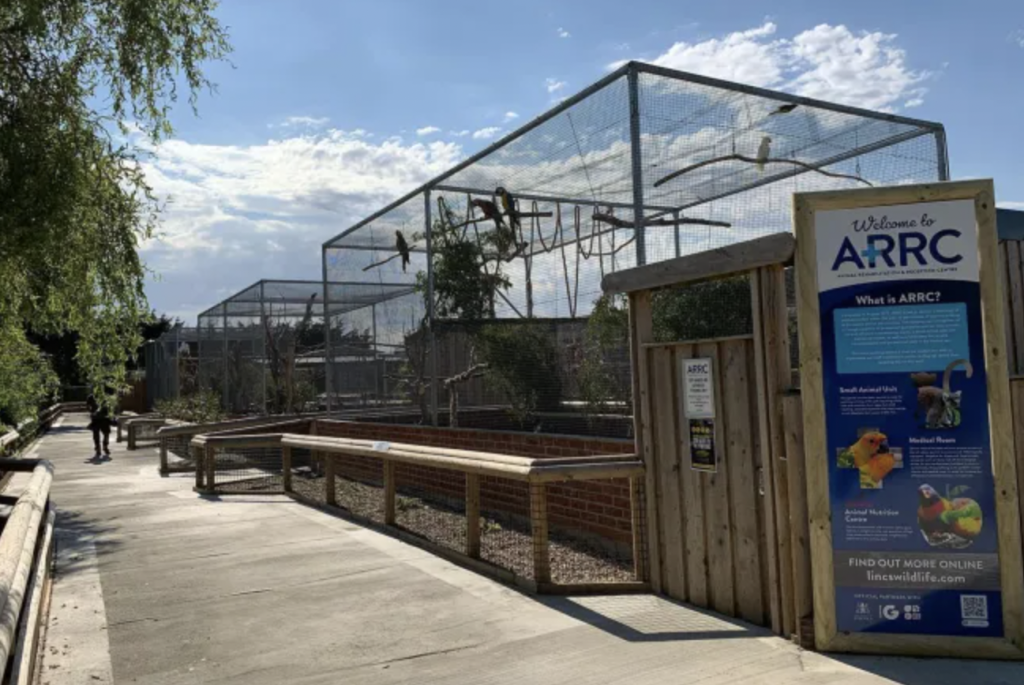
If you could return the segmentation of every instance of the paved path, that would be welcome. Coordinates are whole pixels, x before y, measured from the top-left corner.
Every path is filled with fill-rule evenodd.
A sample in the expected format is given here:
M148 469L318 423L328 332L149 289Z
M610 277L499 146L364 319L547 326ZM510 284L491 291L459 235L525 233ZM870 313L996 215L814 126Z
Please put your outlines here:
M250 685L293 683L445 683L531 685L535 683L701 683L907 683L917 685L1024 683L1024 665L899 659L849 658L839 660L803 651L760 630L705 614L653 596L533 599L393 539L283 498L201 499L192 492L189 477L159 478L155 449L127 452L117 445L112 463L88 464L91 448L83 417L69 416L34 449L56 465L54 496L58 509L58 565L40 685L119 683L243 683Z

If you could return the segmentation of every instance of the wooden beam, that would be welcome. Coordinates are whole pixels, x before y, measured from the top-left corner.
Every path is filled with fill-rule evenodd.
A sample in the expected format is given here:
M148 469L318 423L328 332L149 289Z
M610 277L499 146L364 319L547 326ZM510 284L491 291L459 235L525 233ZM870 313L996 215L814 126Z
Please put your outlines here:
M644 481L642 475L629 478L630 490L632 548L635 581L646 583L649 579L649 573L647 561L647 553L645 541L645 529L644 518L645 512Z
M292 448L285 446L281 448L282 454L282 478L283 488L285 492L290 492L292 489Z
M651 293L639 292L629 296L629 312L630 350L632 373L632 391L634 422L634 436L637 454L641 457L645 466L646 514L646 528L645 533L647 545L649 582L655 592L662 592L662 573L660 547L662 540L659 534L658 496L651 417L652 408L647 351L642 346L653 341L653 317Z
M628 293L708 280L746 272L762 267L773 265L784 265L791 262L795 251L795 240L790 233L778 233L724 247L608 274L602 279L602 288L605 293Z
M799 391L793 391L783 397L785 437L789 485L789 508L793 575L795 635L797 643L804 648L812 649L814 644L813 625L813 594L811 570L810 530L807 506L807 494L801 399Z
M336 459L334 454L324 454L325 503L332 506L337 506L336 477L335 479L336 467Z
M472 558L480 558L480 539L481 535L480 520L480 477L475 474L465 474L466 529L466 555Z

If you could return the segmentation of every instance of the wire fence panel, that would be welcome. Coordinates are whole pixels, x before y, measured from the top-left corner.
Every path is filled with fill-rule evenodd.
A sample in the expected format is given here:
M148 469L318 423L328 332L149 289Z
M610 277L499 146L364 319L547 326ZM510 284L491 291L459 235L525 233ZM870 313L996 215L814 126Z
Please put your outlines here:
M178 435L160 436L161 449L167 453L167 472L179 472L194 471L196 466L195 457L195 452L191 445L193 435Z
M464 473L418 465L397 464L395 468L396 488L396 525L401 528L441 547L461 553L466 552L466 478Z
M559 584L635 582L633 551L633 532L631 516L630 485L628 479L549 484L546 488L549 520L550 569L552 582Z
M282 449L279 445L262 447L219 447L214 450L213 463L215 490L221 494L284 492Z
M530 509L529 486L524 482L492 477L481 477L480 482L481 538L480 545L480 558L501 568L508 569L521 578L533 579L533 548Z
M337 505L349 511L354 515L379 524L384 524L384 466L381 460L366 457L345 455L333 457L335 464L335 494Z

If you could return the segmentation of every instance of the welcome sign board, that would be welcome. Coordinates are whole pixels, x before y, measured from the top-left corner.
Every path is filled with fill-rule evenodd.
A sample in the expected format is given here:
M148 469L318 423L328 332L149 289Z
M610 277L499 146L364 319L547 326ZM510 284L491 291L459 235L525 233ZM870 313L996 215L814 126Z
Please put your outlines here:
M995 652L1020 652L1012 640L1020 634L1020 551L1016 496L1009 503L997 497L997 480L1015 482L1012 448L994 428L1009 411L1001 300L997 273L983 271L982 264L994 263L996 241L991 184L972 182L861 191L803 194L795 196L805 428L812 523L816 633L819 648L949 654L949 643L935 638L979 638Z

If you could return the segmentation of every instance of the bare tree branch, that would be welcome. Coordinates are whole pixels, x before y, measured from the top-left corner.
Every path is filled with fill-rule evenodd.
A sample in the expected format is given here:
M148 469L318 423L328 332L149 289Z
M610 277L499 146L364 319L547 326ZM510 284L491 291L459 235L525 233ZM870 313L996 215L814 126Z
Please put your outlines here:
M797 166L827 176L835 178L843 178L860 182L872 188L873 184L860 176L826 171L817 166L796 160L775 158L769 158L761 160L738 154L731 154L702 161L671 173L656 181L653 186L657 188L671 180L700 168L721 162L734 160L752 164L787 164Z

